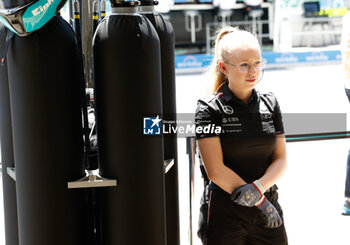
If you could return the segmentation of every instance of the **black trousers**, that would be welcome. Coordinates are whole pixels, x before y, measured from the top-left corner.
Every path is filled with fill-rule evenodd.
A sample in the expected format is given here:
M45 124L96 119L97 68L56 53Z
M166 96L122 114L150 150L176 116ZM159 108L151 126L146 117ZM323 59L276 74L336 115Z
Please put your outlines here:
M278 228L270 229L264 227L265 223L260 210L255 207L244 207L233 203L230 199L230 195L211 182L205 190L201 202L201 206L199 222L199 228L198 235L201 239L204 245L287 245L288 243L284 224ZM278 192L274 190L265 193L266 198L274 205L283 219L283 214L280 206L277 201L278 197Z

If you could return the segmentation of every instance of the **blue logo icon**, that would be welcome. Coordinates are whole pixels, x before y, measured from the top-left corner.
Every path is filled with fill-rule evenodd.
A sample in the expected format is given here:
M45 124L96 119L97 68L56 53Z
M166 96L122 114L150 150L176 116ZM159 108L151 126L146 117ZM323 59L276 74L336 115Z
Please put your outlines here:
M160 135L161 129L160 131L161 127L160 125L161 120L159 117L159 116L155 117L144 117L143 120L143 134L146 135Z

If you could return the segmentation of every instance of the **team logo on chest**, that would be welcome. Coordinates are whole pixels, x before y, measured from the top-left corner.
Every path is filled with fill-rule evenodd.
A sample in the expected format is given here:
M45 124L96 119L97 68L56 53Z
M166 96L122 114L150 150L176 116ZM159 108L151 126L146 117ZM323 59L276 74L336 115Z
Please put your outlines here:
M268 108L265 103L261 102L259 105L259 109L262 121L263 120L268 120L273 118L273 115Z
M209 106L200 104L198 107L198 111L204 111L208 109L208 107Z
M227 123L235 123L239 122L239 121L238 117L223 117L222 122L222 123L226 124Z
M233 108L230 106L227 105L223 106L223 109L226 114L233 114L234 112Z
M266 103L261 102L259 105L260 112L263 113L268 113L269 111L266 105L264 104Z

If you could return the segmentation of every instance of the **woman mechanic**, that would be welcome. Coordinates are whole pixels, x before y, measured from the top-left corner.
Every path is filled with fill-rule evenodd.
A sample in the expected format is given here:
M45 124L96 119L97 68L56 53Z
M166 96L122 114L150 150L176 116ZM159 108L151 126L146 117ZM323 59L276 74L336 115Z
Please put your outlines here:
M255 90L255 86L261 77L265 62L261 56L260 46L255 36L248 32L231 27L225 27L218 32L216 39L214 59L210 71L214 94L198 102L195 118L196 126L196 136L200 152L210 183L205 189L201 203L200 217L198 234L204 244L211 245L283 245L288 244L281 208L277 201L278 197L276 183L286 169L286 146L281 114L277 100L272 93L262 93ZM207 126L221 126L221 132L216 131L207 133L202 129Z

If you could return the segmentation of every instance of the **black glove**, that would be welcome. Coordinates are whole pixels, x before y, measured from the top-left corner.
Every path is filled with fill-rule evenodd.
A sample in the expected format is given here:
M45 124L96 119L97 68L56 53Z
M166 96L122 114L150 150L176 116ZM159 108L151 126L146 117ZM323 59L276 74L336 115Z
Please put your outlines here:
M281 226L283 222L278 212L274 206L273 206L269 200L268 201L264 195L261 200L256 204L257 208L262 212L265 222L265 227L268 228L277 228Z
M238 204L242 206L252 207L260 200L263 195L265 191L263 187L258 180L257 180L252 183L240 186L233 191L231 195L231 200Z

